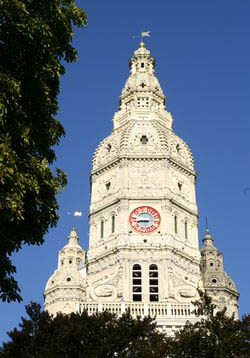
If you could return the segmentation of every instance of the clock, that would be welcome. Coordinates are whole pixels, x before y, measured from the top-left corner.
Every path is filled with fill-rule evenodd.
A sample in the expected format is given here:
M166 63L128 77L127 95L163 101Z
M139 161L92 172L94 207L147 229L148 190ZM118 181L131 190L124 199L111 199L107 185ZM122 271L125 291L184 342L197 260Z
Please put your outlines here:
M158 211L151 207L147 206L142 206L137 208L132 211L129 217L129 223L133 230L140 233L149 233L153 232L159 227L161 220L160 213L159 215Z

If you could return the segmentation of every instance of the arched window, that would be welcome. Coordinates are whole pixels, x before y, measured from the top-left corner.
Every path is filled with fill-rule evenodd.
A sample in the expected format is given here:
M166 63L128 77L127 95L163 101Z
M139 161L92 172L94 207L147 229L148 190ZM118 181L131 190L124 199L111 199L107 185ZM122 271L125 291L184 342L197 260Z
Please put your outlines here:
M187 226L187 222L186 220L184 225L185 227L185 239L189 238L188 237L188 231Z
M177 235L178 232L178 226L177 217L175 214L174 219L174 230Z
M152 263L149 267L149 300L150 302L154 302L159 301L159 288L158 273L158 269L157 265L153 264Z
M100 231L101 239L104 237L104 221L102 218L101 223Z
M115 231L115 215L113 214L111 218L111 232L114 233Z
M133 294L132 292L133 297L133 301L142 301L142 278L141 267L139 264L135 264L133 267L132 272L132 288Z

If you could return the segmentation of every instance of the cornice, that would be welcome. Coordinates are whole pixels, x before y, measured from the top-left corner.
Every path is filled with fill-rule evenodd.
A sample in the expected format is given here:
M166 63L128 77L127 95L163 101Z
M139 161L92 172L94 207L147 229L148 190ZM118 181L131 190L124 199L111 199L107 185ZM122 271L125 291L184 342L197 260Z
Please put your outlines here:
M173 199L168 200L175 206L185 211L186 211L195 216L198 218L199 218L198 212L197 214L195 211L191 210L187 207L179 203Z

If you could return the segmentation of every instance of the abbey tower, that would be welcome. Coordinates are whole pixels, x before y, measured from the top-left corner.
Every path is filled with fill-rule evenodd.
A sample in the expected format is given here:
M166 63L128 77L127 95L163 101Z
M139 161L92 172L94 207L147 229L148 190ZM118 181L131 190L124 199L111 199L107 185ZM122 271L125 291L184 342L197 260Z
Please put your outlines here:
M196 176L192 154L186 143L173 132L172 125L172 117L165 107L165 97L155 74L155 60L142 42L130 60L130 74L121 93L119 110L113 115L113 132L100 143L93 157L93 164L91 174L91 200L89 214L89 248L87 253L78 245L78 238L74 228L70 234L68 244L59 252L58 267L48 281L45 291L45 309L54 314L60 311L66 313L87 309L90 313L106 310L120 314L129 308L133 315L156 315L158 325L170 334L188 321L198 320L193 313L192 302L199 298L197 289L206 290L220 309L226 305L230 315L237 312L238 293L235 284L224 271L222 254L214 247L212 237L207 230L203 241L205 246L200 250L198 244L198 213L195 190Z

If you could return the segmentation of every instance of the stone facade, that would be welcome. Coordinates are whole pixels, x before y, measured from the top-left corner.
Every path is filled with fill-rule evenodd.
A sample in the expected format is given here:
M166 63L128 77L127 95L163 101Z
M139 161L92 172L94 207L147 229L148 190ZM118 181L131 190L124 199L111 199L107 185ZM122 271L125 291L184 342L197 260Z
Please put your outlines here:
M158 324L164 330L170 333L182 326L188 320L193 321L197 319L193 313L192 301L198 299L198 289L207 290L214 300L229 307L229 313L237 313L237 302L238 294L234 283L224 272L221 254L214 248L207 232L204 241L204 246L200 251L198 245L198 213L195 190L196 176L192 154L186 143L175 134L172 128L172 117L165 107L165 97L158 81L154 74L155 61L142 42L129 62L130 74L120 97L120 106L113 118L114 129L111 134L101 142L94 154L91 175L91 201L89 215L89 248L86 254L77 243L77 235L74 228L70 235L69 242L59 253L58 268L48 281L45 291L45 309L54 314L59 311L67 313L87 309L90 313L106 309L119 314L130 308L132 314L148 314L156 315Z

